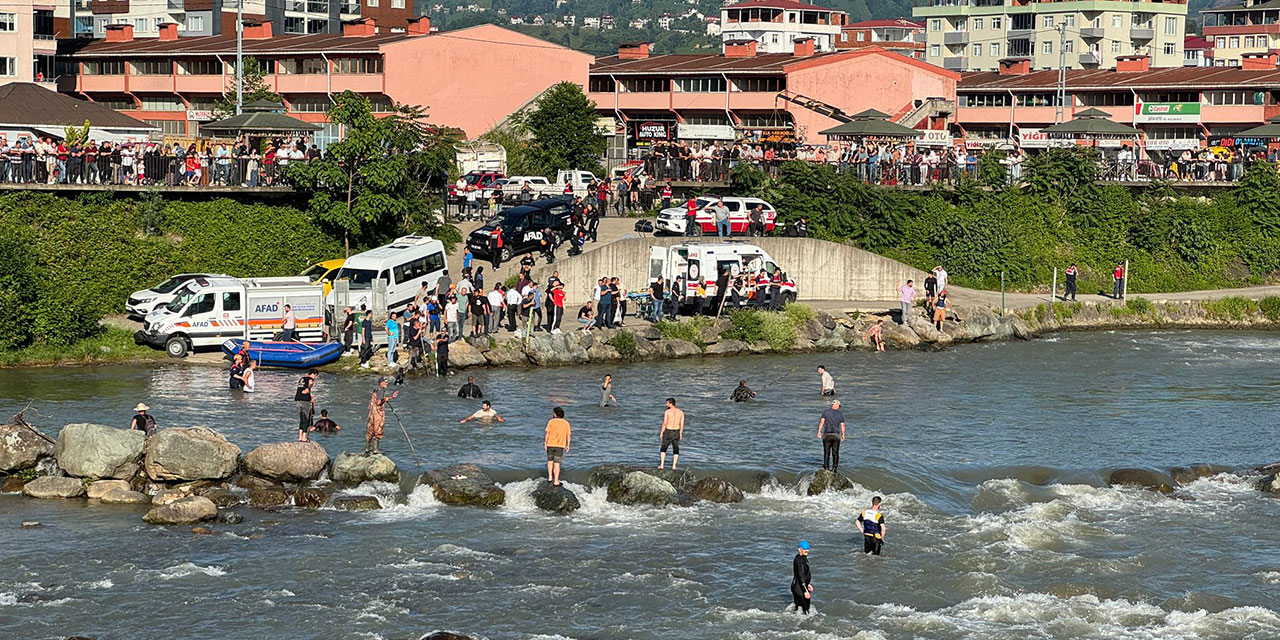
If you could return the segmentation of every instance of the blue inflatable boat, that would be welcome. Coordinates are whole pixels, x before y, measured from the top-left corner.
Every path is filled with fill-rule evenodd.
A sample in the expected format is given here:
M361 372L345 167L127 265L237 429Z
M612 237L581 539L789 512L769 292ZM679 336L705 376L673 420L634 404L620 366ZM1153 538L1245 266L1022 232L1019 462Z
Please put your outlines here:
M309 368L322 366L336 361L342 356L343 344L338 342L312 343L268 341L248 341L249 358L259 366L293 368ZM222 351L232 358L241 351L246 341L233 339L223 342Z

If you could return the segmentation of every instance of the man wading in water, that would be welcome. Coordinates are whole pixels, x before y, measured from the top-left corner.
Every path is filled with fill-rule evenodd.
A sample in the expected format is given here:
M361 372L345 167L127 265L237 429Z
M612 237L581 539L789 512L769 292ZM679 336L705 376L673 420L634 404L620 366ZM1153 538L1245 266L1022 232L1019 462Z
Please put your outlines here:
M882 499L879 495L872 498L871 507L861 512L854 522L864 537L864 553L881 556L884 537L887 529L883 514L879 511Z
M314 383L318 374L315 370L311 370L300 379L295 394L295 403L297 407L299 420L298 427L299 436L297 441L308 442L307 434L311 427L314 413Z
M383 436L384 431L386 404L398 396L398 391L387 396L386 391L388 383L388 379L384 377L379 380L378 387L372 392L369 408L366 430L366 448L363 454L379 453L379 443Z
M840 405L840 400L833 400L830 408L823 411L819 423L817 436L823 443L823 469L828 469L833 472L838 472L840 446L845 438L846 425L844 415L839 411Z
M805 615L809 614L813 589L811 583L811 573L807 558L810 551L810 543L806 541L800 541L797 546L797 553L793 560L793 579L790 588L797 611L802 611Z
M821 365L816 368L820 375L821 381L821 395L826 396L835 396L835 387L833 378L827 371L824 366Z
M661 443L659 469L663 469L665 465L666 452L670 446L673 452L672 470L676 469L680 452L680 442L682 438L684 426L684 412L676 407L676 402L674 398L667 398L665 411L662 423L660 439Z
M480 399L484 397L482 390L476 385L472 376L468 376L467 381L459 390L456 397L470 399Z
M731 396L731 400L737 402L746 402L755 397L756 397L756 393L749 388L745 380L740 380L738 387L733 392Z

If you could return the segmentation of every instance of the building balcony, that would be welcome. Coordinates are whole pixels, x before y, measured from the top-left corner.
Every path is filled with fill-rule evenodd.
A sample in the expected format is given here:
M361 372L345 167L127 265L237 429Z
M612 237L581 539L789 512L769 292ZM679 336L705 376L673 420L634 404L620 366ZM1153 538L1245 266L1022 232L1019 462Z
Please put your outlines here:
M96 14L108 14L129 13L129 0L99 0L92 3L91 13Z
M1083 66L1095 66L1101 64L1101 57L1099 53L1094 51L1086 51L1079 54L1079 64Z
M1012 40L1019 39L1029 40L1034 39L1036 33L1034 28L1020 29L1015 29L1011 28L1006 33L1006 37Z
M588 94L589 98L595 101L600 109L612 109L616 105L620 109L655 111L666 111L670 109L672 104L671 95L666 92L621 92L617 94L616 101L613 93L594 93ZM770 94L771 98L776 94ZM723 105L723 97L720 104Z
M1274 35L1280 34L1280 23L1273 24L1237 25L1205 26L1203 30L1205 37L1217 36L1269 34Z
M945 69L955 71L963 71L968 69L969 65L969 58L964 56L958 56L954 57L944 57L942 67Z
M948 45L963 45L968 44L970 40L970 34L966 31L956 31L943 34L943 44Z
M1146 27L1132 27L1129 32L1130 39L1134 41L1149 41L1153 39L1155 34L1154 28Z
M33 48L35 53L40 54L52 54L56 53L57 45L56 40L54 35L44 34L35 34L33 37Z
M359 93L381 93L384 88L384 78L382 74L336 74L331 75L331 91L336 94L346 90L350 90Z
M1088 40L1097 40L1105 37L1106 31L1103 27L1085 27L1080 29L1080 34L1083 39Z
M221 94L225 89L231 76L215 75L194 75L180 74L176 76L174 85L178 93L189 94L197 93L206 94Z
M124 93L127 89L126 76L122 75L82 75L76 76L79 80L79 91L86 92L115 93L114 94Z
M175 76L167 74L165 75L131 75L128 79L128 84L129 90L133 92L154 93L172 93L175 89Z

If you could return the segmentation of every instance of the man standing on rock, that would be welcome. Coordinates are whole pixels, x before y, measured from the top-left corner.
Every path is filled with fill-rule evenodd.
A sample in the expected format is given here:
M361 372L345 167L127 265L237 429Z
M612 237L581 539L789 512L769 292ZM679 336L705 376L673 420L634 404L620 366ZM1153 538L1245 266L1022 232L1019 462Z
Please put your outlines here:
M676 469L680 452L680 444L683 434L685 416L682 410L676 408L676 402L674 398L666 398L666 410L665 410L660 433L660 462L659 469L664 469L666 454L669 447L673 449L672 470Z
M824 396L835 396L835 388L834 381L832 377L825 368L825 366L820 365L816 368L820 376L821 385L820 394Z
M897 287L901 296L900 301L900 325L904 325L908 324L910 311L914 303L916 293L913 280L909 279L904 285Z
M846 433L846 424L844 416L839 409L841 405L840 400L832 400L831 407L823 411L819 421L817 436L823 443L823 468L838 474L840 444L844 441Z
M298 429L299 433L298 442L308 442L307 433L311 429L314 410L314 383L318 374L315 370L311 370L299 380L295 394L295 402L298 412Z
M388 379L383 376L380 380L371 397L366 428L366 447L364 452L366 455L380 453L379 444L384 432L386 404L398 396L398 390L389 396L385 393L388 385Z
M555 486L560 486L560 472L564 454L569 451L571 443L571 429L569 423L564 418L564 410L558 406L553 409L553 418L547 422L544 438L544 448L547 458L548 482Z

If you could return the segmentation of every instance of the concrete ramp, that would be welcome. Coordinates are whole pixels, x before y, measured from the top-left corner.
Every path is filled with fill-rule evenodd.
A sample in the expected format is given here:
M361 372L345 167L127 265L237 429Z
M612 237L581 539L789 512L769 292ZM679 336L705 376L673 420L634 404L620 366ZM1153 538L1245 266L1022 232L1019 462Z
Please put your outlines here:
M923 272L893 260L847 245L810 238L767 237L742 239L766 250L799 285L799 300L892 301L899 299L896 288L908 279L914 279L922 291ZM676 237L623 238L576 257L559 257L554 264L540 263L533 271L535 281L543 282L556 270L565 283L568 302L579 303L587 299L598 278L605 276L618 276L627 290L636 291L648 286L649 247L678 245L687 239ZM707 237L701 240L707 244L715 242L715 238Z

